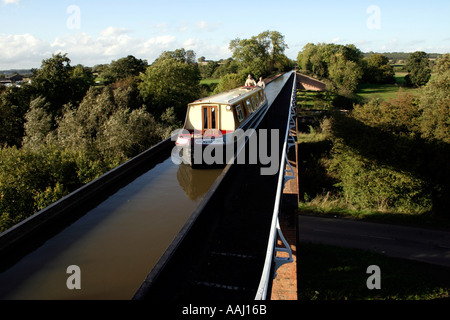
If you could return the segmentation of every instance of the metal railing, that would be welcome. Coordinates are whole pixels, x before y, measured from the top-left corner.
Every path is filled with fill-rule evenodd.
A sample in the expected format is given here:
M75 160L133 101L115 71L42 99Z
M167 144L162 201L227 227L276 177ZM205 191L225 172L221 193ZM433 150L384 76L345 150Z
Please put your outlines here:
M294 79L291 97L289 113L286 129L278 180L277 191L269 236L266 256L263 270L259 286L254 300L266 300L268 289L272 280L276 277L276 272L279 267L287 263L293 262L292 252L289 245L284 237L280 227L278 216L280 211L283 191L287 181L295 178L295 174L293 169L288 160L287 153L290 147L296 144L290 130L295 127L296 105L296 74L294 71ZM289 257L277 257L277 252L287 252ZM285 247L277 247L278 236Z

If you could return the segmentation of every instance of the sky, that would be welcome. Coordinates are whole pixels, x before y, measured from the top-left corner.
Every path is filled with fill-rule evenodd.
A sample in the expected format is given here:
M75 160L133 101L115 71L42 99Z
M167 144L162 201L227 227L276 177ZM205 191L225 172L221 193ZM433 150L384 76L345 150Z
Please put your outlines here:
M233 0L219 1L181 0L162 1L126 0L0 0L0 70L39 68L43 60L57 53L67 53L72 65L81 64L88 66L103 64L131 55L151 63L163 52L182 48L195 51L197 58L203 56L208 60L219 60L233 56L228 48L230 41L237 38L248 39L266 30L281 32L289 48L284 53L293 60L307 43L318 43L355 44L362 52L411 52L420 50L430 53L450 53L450 0L381 0L337 1L273 0L237 1Z

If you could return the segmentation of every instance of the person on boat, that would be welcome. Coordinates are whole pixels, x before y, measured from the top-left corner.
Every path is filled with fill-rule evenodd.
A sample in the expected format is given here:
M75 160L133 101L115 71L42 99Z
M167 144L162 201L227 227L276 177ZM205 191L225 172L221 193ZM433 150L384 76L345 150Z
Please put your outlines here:
M256 86L256 82L255 81L250 74L249 74L247 79L245 83L245 86Z
M262 77L260 77L258 83L256 84L257 86L262 88L265 89L265 82L264 82Z

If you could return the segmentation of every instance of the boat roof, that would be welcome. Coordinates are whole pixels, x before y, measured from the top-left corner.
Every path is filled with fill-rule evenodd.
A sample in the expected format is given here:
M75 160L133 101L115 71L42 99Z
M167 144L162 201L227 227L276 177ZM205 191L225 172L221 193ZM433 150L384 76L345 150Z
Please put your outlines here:
M233 89L214 95L197 100L189 104L213 103L224 104L229 104L237 101L242 99L255 92L261 89L260 87L247 87L243 86L245 87L241 87Z

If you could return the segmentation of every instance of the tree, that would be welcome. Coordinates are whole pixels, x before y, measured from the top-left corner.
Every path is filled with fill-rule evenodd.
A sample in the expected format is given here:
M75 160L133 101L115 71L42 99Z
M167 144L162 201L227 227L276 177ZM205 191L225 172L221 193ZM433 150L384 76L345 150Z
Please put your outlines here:
M138 59L131 55L120 59L116 61L112 61L110 65L104 73L102 74L106 84L109 84L128 77L137 76L141 73L145 71L148 65L147 61L145 60Z
M284 40L284 36L280 33L276 31L265 31L256 36L254 36L249 39L243 39L237 38L231 41L229 45L230 50L233 52L233 57L237 62L239 66L239 72L245 74L251 74L256 78L269 75L272 71L284 71L286 65L279 63L289 61L289 60L285 58L284 51L288 47Z
M52 127L52 121L51 117L47 114L45 110L48 109L48 104L43 97L38 97L31 102L29 111L25 115L26 122L24 123L25 135L23 141L23 146L31 149L38 150L41 146L45 144L48 135L51 131Z
M199 65L199 69L201 77L205 79L211 78L219 66L219 65L217 62L213 61L209 61L205 64Z
M320 43L316 45L309 42L298 55L297 62L301 69L312 72L322 78L328 78L329 74L329 69L331 61L335 55L341 55L346 60L354 62L359 66L361 66L361 61L364 54L352 44L343 45Z
M429 81L427 85L423 87L420 98L420 107L423 112L420 123L423 137L433 140L441 141L448 144L450 143L450 70L439 72L434 78Z
M381 54L374 53L367 57L363 59L363 66L364 72L363 77L363 81L370 83L395 83L395 73L393 67L391 66L387 57Z
M182 57L177 54L173 55L169 51L158 58L152 65L147 68L146 72L140 75L141 82L138 87L142 98L147 106L149 112L158 117L168 108L173 107L176 115L179 120L184 119L187 104L199 98L200 92L200 74L196 63L191 63L189 56ZM185 50L183 49L173 53L179 53Z
M338 93L345 96L349 95L355 91L363 73L361 68L356 62L346 59L342 54L337 54L332 56L329 64L329 77L335 86Z
M431 76L431 71L429 57L425 52L421 51L417 51L410 54L407 60L406 64L406 68L408 73L405 77L405 84L409 86L413 86L420 87L425 85L429 80Z
M436 63L434 67L434 72L438 73L436 74L441 74L446 72L450 70L450 54L444 54L444 55L438 58L437 57Z
M215 87L214 93L218 93L233 89L242 86L246 79L244 75L242 74L227 74L220 79L219 83L216 88Z
M88 71L81 67L74 68L70 64L71 60L64 54L58 53L51 58L43 60L41 68L32 70L33 75L31 85L34 89L35 98L41 96L45 98L48 103L48 110L45 110L54 118L60 115L64 104L71 103L75 105L79 103L84 96L89 87L92 82L92 75Z

